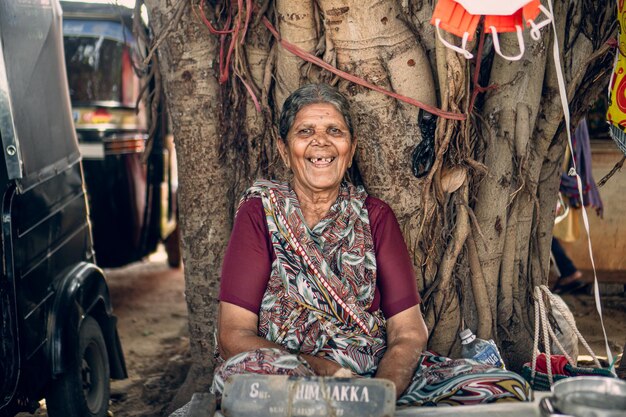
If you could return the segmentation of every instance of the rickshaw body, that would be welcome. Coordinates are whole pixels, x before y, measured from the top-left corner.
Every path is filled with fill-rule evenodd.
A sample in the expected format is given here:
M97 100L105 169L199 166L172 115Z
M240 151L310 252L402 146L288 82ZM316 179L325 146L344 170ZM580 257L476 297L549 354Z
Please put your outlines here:
M58 0L27 2L1 0L0 5L0 193L2 200L0 220L2 268L0 272L0 416L11 416L20 411L34 412L42 398L47 398L49 416L105 416L108 408L109 378L124 379L127 374L104 273L95 263L80 154L73 123L63 56L61 10Z
M171 266L177 266L180 261L176 225L176 197L177 181L174 146L171 135L167 135L167 119L162 105L155 114L157 120L150 120L147 100L154 98L152 85L144 85L136 73L136 66L141 46L134 35L132 10L122 6L82 2L61 2L63 9L63 27L66 64L74 122L83 159L98 264L103 267L117 267L139 260L154 251L160 241L169 242L174 251L168 253ZM149 129L153 122L156 127L149 152L145 152Z

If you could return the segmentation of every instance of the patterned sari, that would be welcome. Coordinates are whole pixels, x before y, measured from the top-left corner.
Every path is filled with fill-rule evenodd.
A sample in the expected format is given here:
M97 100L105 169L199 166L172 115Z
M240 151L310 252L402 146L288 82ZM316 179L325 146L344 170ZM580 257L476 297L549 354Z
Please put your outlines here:
M325 357L361 376L373 377L386 348L386 332L385 321L381 311L367 312L373 301L376 282L376 262L368 214L364 203L367 196L364 190L345 183L341 186L338 198L327 214L312 230L307 227L294 191L286 184L262 180L256 182L244 195L242 203L251 198L261 197L273 248L276 255L267 289L263 297L259 317L259 335L279 345L282 349L268 348L242 353L220 362L216 369L211 391L219 395L223 392L224 382L230 375L248 373L275 375L314 376L314 371L298 354L307 354ZM498 368L463 359L454 360L425 352L421 357L411 383L396 405L453 405L489 403L499 401L526 401L529 397L529 386L521 376Z

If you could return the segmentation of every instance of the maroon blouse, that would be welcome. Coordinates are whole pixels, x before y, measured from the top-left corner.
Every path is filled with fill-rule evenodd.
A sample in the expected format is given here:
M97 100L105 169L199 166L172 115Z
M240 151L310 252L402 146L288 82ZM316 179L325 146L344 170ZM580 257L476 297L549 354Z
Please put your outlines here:
M234 304L257 314L270 277L272 264L276 258L268 230L262 202L260 198L253 198L244 203L239 209L225 255L222 268L219 300ZM368 196L365 202L368 211L377 265L377 274L375 295L369 311L373 312L381 308L386 319L417 304L421 301L417 290L413 268L399 225L393 212L387 204L376 198Z

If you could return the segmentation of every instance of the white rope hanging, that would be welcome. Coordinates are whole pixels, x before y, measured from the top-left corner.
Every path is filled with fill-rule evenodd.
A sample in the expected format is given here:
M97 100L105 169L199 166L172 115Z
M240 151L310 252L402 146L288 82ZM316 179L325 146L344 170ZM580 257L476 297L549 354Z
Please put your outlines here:
M608 361L610 365L609 371L613 372L614 363L612 354L609 346L608 339L603 319L597 274L593 253L590 234L589 220L583 198L583 192L582 181L578 171L573 145L571 135L571 124L569 108L563 73L561 66L560 54L557 29L553 18L552 25L554 35L553 48L553 56L555 63L559 88L559 92L564 114L568 143L572 156L573 166L567 174L576 177L584 226L587 234L588 251L590 256L594 278L594 294L596 309L599 315L604 338L605 345ZM548 0L549 12L553 17L554 15L552 0Z
M568 354L559 341L550 324L548 314L544 299L544 294L550 303L550 306L557 309L562 315L566 322L574 332L578 339L583 345L592 358L596 367L601 368L599 361L590 346L579 331L573 318L545 285L535 287L534 291L535 309L535 326L532 362L531 371L531 381L534 381L536 373L536 364L539 351L539 331L542 330L543 342L546 358L546 364L548 379L551 386L553 383L553 376L551 364L551 341L555 343L567 360L570 365L576 366L576 362Z

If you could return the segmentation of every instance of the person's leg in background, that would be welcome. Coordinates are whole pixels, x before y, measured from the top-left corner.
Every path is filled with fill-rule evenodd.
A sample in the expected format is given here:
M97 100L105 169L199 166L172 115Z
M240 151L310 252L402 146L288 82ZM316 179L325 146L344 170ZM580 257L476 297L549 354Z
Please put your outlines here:
M559 239L553 237L551 245L551 250L559 273L559 277L552 291L558 294L562 294L578 290L584 287L586 284L581 280L582 274L576 267L571 259L567 255L558 240Z

